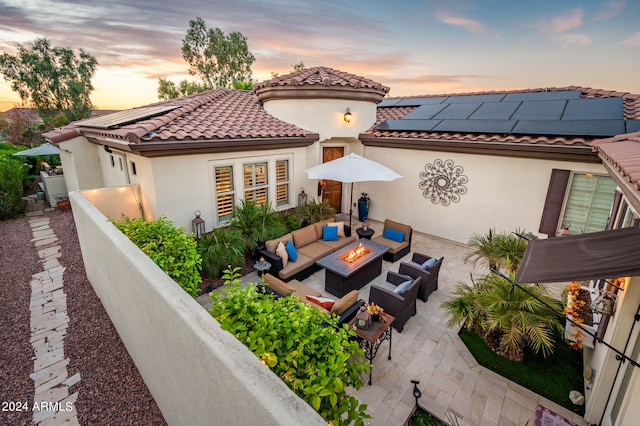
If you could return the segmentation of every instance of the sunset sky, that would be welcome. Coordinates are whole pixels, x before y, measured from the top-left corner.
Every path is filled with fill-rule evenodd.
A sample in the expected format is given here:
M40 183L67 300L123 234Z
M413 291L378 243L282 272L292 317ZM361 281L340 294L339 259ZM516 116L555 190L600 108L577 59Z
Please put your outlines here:
M259 81L270 78L270 72L289 73L292 65L301 61L308 67L323 65L371 78L391 88L390 95L394 96L574 85L636 93L640 93L640 0L598 1L539 0L533 1L462 0L384 1L350 0L294 1L164 0L0 0L0 51L15 54L16 43L27 44L40 37L48 38L53 45L85 50L94 55L99 63L91 99L97 109L122 109L157 102L157 79L162 77L177 81L190 77L180 50L189 20L201 17L210 28L220 27L224 32L239 31L248 39L249 48L255 56L252 75ZM19 98L0 76L0 112L19 104Z

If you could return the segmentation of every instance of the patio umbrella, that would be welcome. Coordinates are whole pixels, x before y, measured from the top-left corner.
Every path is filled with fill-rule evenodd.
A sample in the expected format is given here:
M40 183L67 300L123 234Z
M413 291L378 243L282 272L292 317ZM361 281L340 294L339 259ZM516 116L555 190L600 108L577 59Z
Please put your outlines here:
M349 226L351 226L352 218L353 192L353 182L376 181L392 181L402 177L402 176L385 166L356 154L352 153L348 155L319 165L306 170L305 171L310 179L323 179L339 181L345 183L351 183L351 198L349 214L350 216Z
M12 155L17 156L42 156L55 155L59 155L60 149L49 143L45 143L37 147L17 152Z

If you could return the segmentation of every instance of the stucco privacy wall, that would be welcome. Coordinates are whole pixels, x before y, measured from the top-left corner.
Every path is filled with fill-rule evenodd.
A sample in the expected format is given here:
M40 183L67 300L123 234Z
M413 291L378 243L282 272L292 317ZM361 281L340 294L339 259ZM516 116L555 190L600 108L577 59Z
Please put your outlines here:
M119 231L80 192L71 192L70 197L88 279L109 315L127 349L168 423L172 425L207 425L214 424L325 425L324 421L312 408L293 393L245 347L226 331L221 330L219 325L211 316Z
M84 137L79 136L59 144L61 149L60 156L61 162L64 168L65 183L68 191L72 191L103 187L104 185L98 161L98 156L97 152L98 146L88 142Z
M556 168L588 173L607 174L603 166L598 164L515 158L375 147L366 146L364 156L389 167L405 177L391 182L367 182L359 186L363 191L367 191L372 199L369 215L372 219L381 220L389 218L409 224L418 231L460 242L466 242L472 233L483 234L493 227L498 231L513 231L518 228L537 233L543 209L552 169ZM445 160L450 159L464 168L463 174L467 176L466 192L458 203L453 202L447 206L432 203L430 199L423 197L419 184L421 180L419 175L428 163L433 163L436 159Z

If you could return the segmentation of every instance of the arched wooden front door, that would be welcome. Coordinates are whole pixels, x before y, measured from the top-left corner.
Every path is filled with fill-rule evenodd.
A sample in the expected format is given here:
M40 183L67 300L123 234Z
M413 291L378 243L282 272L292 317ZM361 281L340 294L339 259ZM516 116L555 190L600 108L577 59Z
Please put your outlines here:
M338 212L342 212L342 182L330 180L322 180L323 186L322 201L327 201ZM343 156L344 156L344 147L323 147L323 163L334 160Z

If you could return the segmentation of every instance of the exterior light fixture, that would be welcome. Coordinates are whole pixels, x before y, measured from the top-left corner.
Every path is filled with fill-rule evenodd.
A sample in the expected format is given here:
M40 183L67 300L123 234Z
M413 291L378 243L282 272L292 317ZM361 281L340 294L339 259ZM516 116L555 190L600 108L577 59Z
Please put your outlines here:
M356 316L356 327L360 329L368 329L371 323L371 315L369 314L364 306L361 306L359 311Z
M597 313L602 315L613 316L615 312L615 301L614 296L608 293L603 293L597 297L593 304L592 310Z
M352 120L353 116L351 112L350 107L348 107L347 106L346 111L343 117L345 122L350 123Z
M421 390L416 386L421 382L417 380L411 380L411 382L413 385L413 390L412 392L414 397L416 401L416 407L418 404L418 400L422 395Z
M298 206L306 205L308 201L308 197L304 190L304 188L301 188L301 192L298 195Z
M196 241L200 241L199 240L205 232L205 221L200 217L202 213L198 210L194 211L195 217L192 221L192 230L194 234Z

